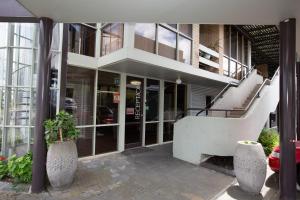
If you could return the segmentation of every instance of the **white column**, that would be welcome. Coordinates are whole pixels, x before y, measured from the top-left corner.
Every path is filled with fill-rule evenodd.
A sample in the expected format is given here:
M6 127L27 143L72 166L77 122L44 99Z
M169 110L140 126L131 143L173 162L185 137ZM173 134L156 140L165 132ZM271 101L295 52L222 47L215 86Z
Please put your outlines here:
M124 23L124 38L123 47L126 48L130 48L130 49L134 48L134 44L135 30L135 23Z
M101 41L101 23L97 23L96 37L95 44L95 57L98 58L100 57Z
M125 147L125 118L126 100L126 75L125 73L121 73L120 78L120 93L119 112L119 117L118 115L119 120L118 139L118 151L124 151Z
M162 80L160 80L160 86L159 103L159 128L158 143L161 144L163 143L163 128L164 112L164 81Z

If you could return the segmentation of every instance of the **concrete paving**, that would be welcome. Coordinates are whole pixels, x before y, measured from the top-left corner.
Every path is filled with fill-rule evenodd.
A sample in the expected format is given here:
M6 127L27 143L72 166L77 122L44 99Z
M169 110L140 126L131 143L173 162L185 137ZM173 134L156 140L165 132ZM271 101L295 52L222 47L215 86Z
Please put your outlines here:
M179 160L172 157L172 147L170 143L169 145L158 146L151 148L142 148L130 150L120 154L116 154L90 159L80 160L75 180L71 187L61 191L56 191L50 188L44 193L37 195L1 192L0 199L56 199L68 199L77 200L86 199L91 200L95 199L112 200L203 200L214 199L224 192L227 188L233 184L235 180L233 177L222 174L209 169L193 165Z

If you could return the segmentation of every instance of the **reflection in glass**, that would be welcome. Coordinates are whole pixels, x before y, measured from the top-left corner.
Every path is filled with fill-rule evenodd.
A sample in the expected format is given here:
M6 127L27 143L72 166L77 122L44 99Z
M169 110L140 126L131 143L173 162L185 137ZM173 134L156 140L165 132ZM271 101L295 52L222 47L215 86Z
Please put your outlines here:
M105 153L115 151L117 150L118 128L118 126L105 126L103 127L96 127L96 145L95 154Z
M158 143L158 123L146 123L145 132L145 145L155 144Z
M185 34L186 35L190 37L192 37L192 24L180 24L179 26L179 30L180 32Z
M177 24L167 24L170 26L175 29L177 29Z
M175 83L167 82L165 82L164 91L164 120L174 120L175 118Z
M68 66L67 71L66 95L65 102L65 110L73 115L76 120L76 125L89 125L93 124L93 112L94 88L95 70L85 69L77 67Z
M176 59L176 33L169 30L160 26L158 28L158 54L165 57L173 59Z
M148 52L155 53L155 39L156 25L153 23L137 23L135 26L135 48L136 48L147 51Z
M97 100L96 122L98 124L107 124L118 123L118 111L120 96L119 89L120 85L120 75L118 74L107 72L99 71L98 74L98 79Z
M173 136L174 122L164 122L164 125L163 130L164 128L163 137L163 142L171 141L173 140Z
M237 70L237 63L234 61L230 60L230 77L235 78L236 78L237 72L236 74Z
M6 138L7 146L7 152L6 152L8 156L15 154L18 156L19 156L23 155L27 153L28 147L29 128L8 128L6 129L7 133L7 140Z
M93 146L93 137L94 127L90 127L86 128L79 128L80 134L76 141L77 148L78 154L79 157L90 156L92 155L93 151L92 152Z
M123 24L119 23L112 23L114 24L109 24L102 28L101 37L101 56L103 56L113 52L123 47Z
M159 100L159 88L160 88L158 80L147 79L146 98L146 121L158 121Z
M180 36L179 35L178 41L179 39L178 47L179 51L178 55L180 57L178 58L180 62L187 63L185 64L190 64L191 62L191 44L192 44L191 40L188 39L184 37Z

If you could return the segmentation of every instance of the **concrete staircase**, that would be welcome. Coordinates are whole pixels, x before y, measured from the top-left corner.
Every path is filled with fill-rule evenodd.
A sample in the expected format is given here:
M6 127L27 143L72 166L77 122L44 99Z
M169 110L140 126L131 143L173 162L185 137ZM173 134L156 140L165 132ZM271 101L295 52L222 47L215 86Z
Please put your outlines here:
M238 118L242 117L245 113L245 110L246 108L249 104L256 94L257 92L260 88L262 84L257 84L254 88L250 93L242 105L242 107L234 107L233 109L234 111L229 112L228 116L226 117L233 118Z

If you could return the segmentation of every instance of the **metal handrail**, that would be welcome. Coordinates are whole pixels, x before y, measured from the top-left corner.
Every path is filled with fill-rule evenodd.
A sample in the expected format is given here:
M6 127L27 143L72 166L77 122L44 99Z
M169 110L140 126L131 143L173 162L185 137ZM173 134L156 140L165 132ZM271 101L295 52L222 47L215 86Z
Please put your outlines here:
M243 80L245 80L248 76L253 70L255 66L252 66L249 70L243 77L239 82L238 84L235 84L235 82L229 82L217 95L205 108L208 109L225 93L229 87L233 86L237 87L241 84ZM197 116L201 114L201 113L205 111L206 110L202 110L200 111L195 115Z
M185 113L187 113L189 111L200 111L195 115L197 116L201 113L205 111L214 111L221 112L219 111L225 112L225 117L229 116L228 115L228 112L237 111L242 111L243 113L247 112L254 102L256 98L258 98L260 95L260 93L264 87L264 86L268 84L268 85L272 83L274 79L279 73L279 67L278 67L270 81L270 79L265 79L263 83L259 88L246 107L241 109L222 109L204 108L190 108L186 109ZM176 119L177 122L179 116L177 116ZM182 112L181 115L182 117Z

